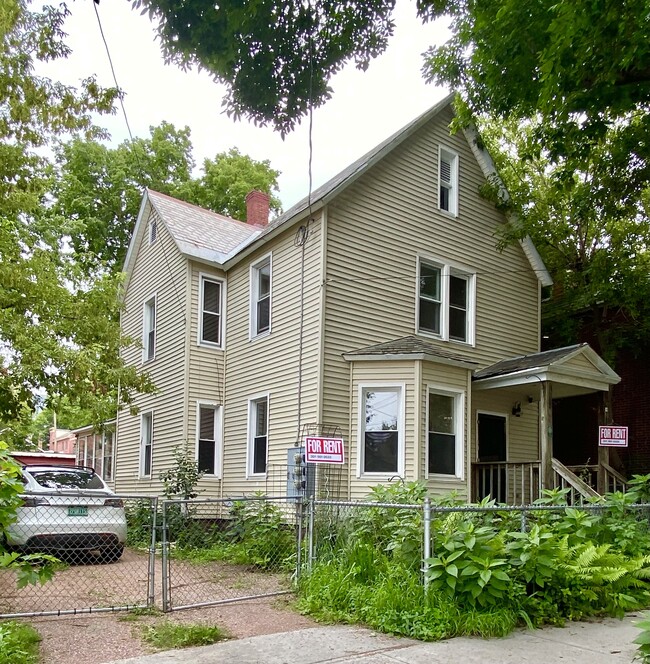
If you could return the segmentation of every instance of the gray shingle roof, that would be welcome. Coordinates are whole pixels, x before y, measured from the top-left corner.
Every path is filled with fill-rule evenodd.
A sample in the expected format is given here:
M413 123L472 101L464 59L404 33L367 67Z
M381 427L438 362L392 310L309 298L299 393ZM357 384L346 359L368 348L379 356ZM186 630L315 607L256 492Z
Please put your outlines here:
M152 205L163 221L182 252L195 257L221 263L231 254L260 235L262 229L194 205L148 189L147 194Z
M426 355L461 364L478 366L478 363L468 358L441 349L433 343L427 341L415 336L411 335L394 340L373 345L349 352L345 354L348 357L370 356L375 354L378 358L388 355Z
M577 344L571 346L510 358L502 360L479 371L474 374L473 379L476 380L513 373L526 370L546 367L551 364L567 357L589 344Z

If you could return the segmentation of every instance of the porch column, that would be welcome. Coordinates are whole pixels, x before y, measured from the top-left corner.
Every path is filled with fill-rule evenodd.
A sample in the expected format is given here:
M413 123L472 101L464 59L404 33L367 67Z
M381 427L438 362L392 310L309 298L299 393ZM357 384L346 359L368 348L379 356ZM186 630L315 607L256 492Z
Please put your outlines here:
M610 466L610 448L598 446L598 461L597 484L596 490L600 495L604 495L608 491L607 482L607 474L604 468L604 464ZM601 398L599 403L598 414L598 426L610 425L612 421L611 408L611 396L610 392L611 388L608 387L608 390L600 393Z
M552 388L550 382L544 381L541 384L539 409L540 407L540 446L541 478L542 488L549 489L553 487L553 470L552 466L553 450L553 429L552 406Z

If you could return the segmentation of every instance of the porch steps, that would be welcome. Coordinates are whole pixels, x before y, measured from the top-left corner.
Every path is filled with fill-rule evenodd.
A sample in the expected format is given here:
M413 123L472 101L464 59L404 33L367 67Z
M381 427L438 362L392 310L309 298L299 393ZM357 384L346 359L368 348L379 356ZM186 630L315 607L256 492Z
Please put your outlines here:
M600 498L601 496L598 492L567 467L555 458L552 458L552 466L554 473L554 486L557 488L570 488L569 496L571 504L583 503L585 499Z

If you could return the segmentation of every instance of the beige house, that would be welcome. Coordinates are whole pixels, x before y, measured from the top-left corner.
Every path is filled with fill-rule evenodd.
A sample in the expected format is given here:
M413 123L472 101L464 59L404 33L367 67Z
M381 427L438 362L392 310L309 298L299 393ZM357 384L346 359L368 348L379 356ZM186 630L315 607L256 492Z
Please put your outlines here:
M345 464L318 466L317 487L321 494L360 499L375 484L398 478L425 480L435 494L454 490L470 500L489 494L514 502L530 500L567 470L553 462L551 398L606 390L619 378L587 345L539 354L541 290L551 279L529 239L498 252L495 237L507 219L478 193L494 168L471 131L449 134L453 111L449 97L370 152L280 217L268 223L268 199L254 191L248 197L249 223L236 221L152 191L146 192L125 265L123 332L143 343L124 352L127 361L152 375L158 392L136 397L139 414L118 413L114 485L119 492L160 492L159 474L170 467L175 447L187 441L205 474L200 485L203 495L230 496L262 491L283 495L292 490L291 463L306 434L340 436L344 441Z

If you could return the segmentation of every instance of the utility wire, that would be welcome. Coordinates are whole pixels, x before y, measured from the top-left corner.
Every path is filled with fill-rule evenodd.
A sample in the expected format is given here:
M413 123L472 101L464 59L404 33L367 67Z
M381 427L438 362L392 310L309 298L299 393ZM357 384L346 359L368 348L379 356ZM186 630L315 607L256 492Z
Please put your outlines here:
M94 0L93 5L101 37L104 44L114 83L117 90L118 99L121 107L127 130L131 143L131 150L139 167L141 179L144 179L144 168L134 144L134 140L123 99L124 95L118 82L110 50L103 28L98 9L98 2ZM185 309L181 300L163 241L161 239L160 244L162 252L171 280L177 302L182 307L184 321L186 321ZM141 189L144 191L145 187L141 185Z

